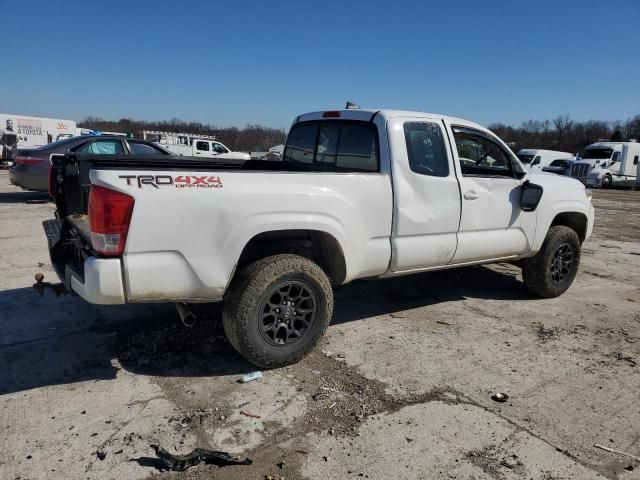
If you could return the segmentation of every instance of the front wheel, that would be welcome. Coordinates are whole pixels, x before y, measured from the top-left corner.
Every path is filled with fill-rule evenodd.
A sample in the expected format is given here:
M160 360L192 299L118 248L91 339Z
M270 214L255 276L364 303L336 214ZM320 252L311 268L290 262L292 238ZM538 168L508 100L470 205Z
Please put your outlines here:
M275 255L257 261L245 267L233 281L225 297L223 313L223 326L228 339L237 351L250 362L262 368L276 368L297 362L313 349L328 327L333 311L333 293L329 279L322 269L311 260L297 255Z
M535 256L524 260L522 270L524 283L530 290L541 297L552 298L559 296L569 288L577 274L580 258L580 241L576 232L571 228L564 226L553 226L549 230L541 249Z
M612 177L608 174L604 176L602 180L602 188L605 189L611 188L612 184Z

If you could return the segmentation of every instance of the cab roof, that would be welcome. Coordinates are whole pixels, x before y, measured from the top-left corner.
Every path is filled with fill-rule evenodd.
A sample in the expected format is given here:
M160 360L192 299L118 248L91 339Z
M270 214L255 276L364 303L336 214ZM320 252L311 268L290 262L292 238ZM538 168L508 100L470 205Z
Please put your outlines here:
M378 117L382 117L386 120L405 117L420 118L435 120L444 120L449 123L479 129L487 132L486 127L470 121L455 117L431 113L410 111L386 109L338 109L336 110L325 110L306 113L298 116L294 123L316 120L340 119L347 120L371 121Z

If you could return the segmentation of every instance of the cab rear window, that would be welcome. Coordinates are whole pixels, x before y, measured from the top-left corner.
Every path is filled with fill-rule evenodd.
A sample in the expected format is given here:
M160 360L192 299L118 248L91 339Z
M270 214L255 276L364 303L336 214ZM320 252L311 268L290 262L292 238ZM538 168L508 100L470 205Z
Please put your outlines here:
M311 170L332 171L358 171L375 172L379 170L379 160L377 130L374 124L362 122L338 121L319 121L317 122L306 122L294 125L289 133L283 156L283 161L308 166Z

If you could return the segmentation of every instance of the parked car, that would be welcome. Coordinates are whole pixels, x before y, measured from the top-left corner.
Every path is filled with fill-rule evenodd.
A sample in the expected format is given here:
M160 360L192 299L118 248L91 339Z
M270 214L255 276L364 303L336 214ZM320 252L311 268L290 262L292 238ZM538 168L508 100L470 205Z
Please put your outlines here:
M569 175L569 170L571 165L574 160L570 159L557 159L552 161L549 165L542 168L542 171L545 172L554 173L560 175Z
M568 152L555 151L538 149L521 149L517 154L518 157L527 169L533 173L543 171L544 167L549 166L551 162L557 159L567 159L571 160L575 159L575 155Z
M574 178L528 172L505 143L484 127L458 118L412 112L345 109L299 115L289 131L281 162L231 162L137 156L131 161L71 155L54 157L50 188L57 207L56 219L44 222L53 266L66 287L95 305L174 301L185 324L192 324L195 315L188 304L224 300L222 323L231 344L250 362L270 369L296 362L312 350L330 323L334 304L333 287L361 278L388 277L495 262L512 262L522 266L524 285L540 297L557 297L569 288L577 274L582 243L591 235L595 216L588 189Z
M149 142L124 138L120 136L80 136L61 140L40 147L28 149L18 149L13 164L10 169L10 182L27 190L47 192L49 187L48 178L51 165L50 160L51 154L57 154L71 152L82 154L111 155L171 155L171 153L159 146Z

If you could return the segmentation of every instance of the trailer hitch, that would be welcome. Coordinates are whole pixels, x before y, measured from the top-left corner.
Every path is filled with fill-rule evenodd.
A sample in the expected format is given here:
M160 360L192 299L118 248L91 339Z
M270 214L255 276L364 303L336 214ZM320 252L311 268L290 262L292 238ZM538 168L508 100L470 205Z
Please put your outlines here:
M65 287L62 283L56 283L44 282L44 274L38 271L35 276L36 283L33 284L33 287L41 296L47 288L54 292L56 296L65 295L70 293Z

